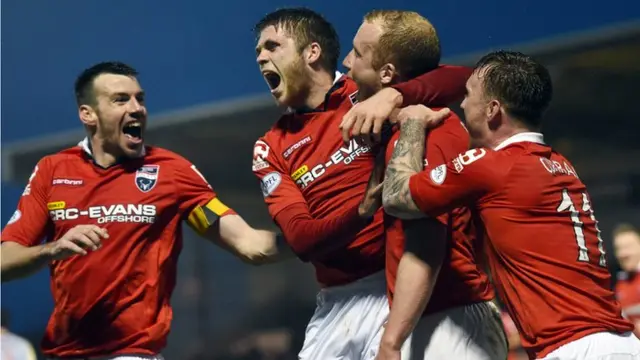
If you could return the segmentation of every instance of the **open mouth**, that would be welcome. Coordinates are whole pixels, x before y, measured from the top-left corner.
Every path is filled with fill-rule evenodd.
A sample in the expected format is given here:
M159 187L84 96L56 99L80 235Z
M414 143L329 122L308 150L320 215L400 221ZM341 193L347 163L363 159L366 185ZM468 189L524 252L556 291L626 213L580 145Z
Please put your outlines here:
M125 125L122 130L126 137L131 140L135 142L139 142L142 141L142 124L138 121L134 121L126 124Z
M275 90L280 85L281 81L281 77L277 73L269 71L266 71L262 73L267 83L271 90Z

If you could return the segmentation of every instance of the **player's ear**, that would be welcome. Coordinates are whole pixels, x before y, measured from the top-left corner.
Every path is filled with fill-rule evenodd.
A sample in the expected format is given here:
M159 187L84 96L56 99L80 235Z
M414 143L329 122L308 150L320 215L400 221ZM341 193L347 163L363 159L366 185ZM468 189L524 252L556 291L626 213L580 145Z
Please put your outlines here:
M84 104L85 105L81 105L78 109L79 117L82 122L85 126L95 126L97 122L97 115L92 107L88 105Z
M494 100L490 100L487 104L486 111L486 115L488 119L492 120L496 118L497 118L497 116L501 114L502 110L502 106L500 102L496 99L492 99Z
M320 46L317 42L313 42L307 46L304 51L303 54L307 63L307 64L312 65L318 62L319 61L321 56L322 50Z
M384 65L378 70L380 80L382 85L386 86L391 85L394 80L400 74L398 74L394 65L390 63L388 63Z

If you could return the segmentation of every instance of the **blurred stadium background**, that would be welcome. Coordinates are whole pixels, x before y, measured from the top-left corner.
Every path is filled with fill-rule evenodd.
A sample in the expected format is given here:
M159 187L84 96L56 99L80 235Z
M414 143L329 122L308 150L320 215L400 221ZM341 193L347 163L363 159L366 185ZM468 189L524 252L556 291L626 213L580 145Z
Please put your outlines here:
M103 60L122 60L139 69L151 116L147 142L175 150L197 165L224 200L256 226L272 227L250 166L253 143L279 116L255 64L251 26L264 14L283 5L305 5L320 11L337 27L345 55L363 14L374 8L413 9L430 18L440 33L445 63L472 65L484 52L501 48L520 50L538 56L552 71L556 93L544 130L548 142L569 157L590 190L604 237L611 249L609 232L618 221L640 222L640 2L625 0L594 1L506 0L428 2L372 0L350 4L333 0L296 2L238 0L222 4L202 0L180 3L164 0L121 3L31 0L2 2L2 38L2 225L10 218L31 170L40 157L77 143L84 136L77 118L72 88L75 76L84 68ZM304 327L313 310L316 287L311 267L296 261L260 268L247 267L217 248L188 234L180 263L179 281L173 300L175 315L170 343L164 355L169 359L294 359L302 339ZM46 270L27 280L2 285L2 306L11 312L12 330L38 343L52 307ZM618 268L609 251L612 272Z

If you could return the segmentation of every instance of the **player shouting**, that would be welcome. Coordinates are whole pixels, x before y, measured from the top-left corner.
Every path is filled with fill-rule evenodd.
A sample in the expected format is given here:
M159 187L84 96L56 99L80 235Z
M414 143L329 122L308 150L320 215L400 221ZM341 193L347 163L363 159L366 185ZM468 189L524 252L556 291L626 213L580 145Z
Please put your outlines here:
M402 359L505 359L507 352L507 345L499 315L491 301L494 295L488 277L476 262L482 247L482 237L477 238L469 209L459 208L437 218L416 220L405 225L409 226L405 241L403 222L386 214L385 219L386 243L386 278L391 311L382 339L378 359L400 359L402 349ZM358 85L360 98L365 99L383 88L437 67L440 60L440 44L435 29L429 21L413 11L379 10L368 13L353 40L353 48L344 60L344 65ZM443 163L469 148L469 135L458 117L451 112L442 125L429 132L424 163L428 164ZM399 135L397 131L392 137L385 156L388 162ZM406 108L397 115L401 118L411 115L412 108ZM409 51L406 47L407 43L413 44Z
M278 104L290 108L254 146L253 170L259 179L270 214L281 229L289 245L299 258L314 264L317 280L322 288L318 296L317 308L307 328L305 342L299 355L300 359L371 359L377 350L381 330L388 313L384 276L384 235L382 211L375 211L375 192L365 194L368 178L374 167L375 151L354 141L343 145L338 126L343 116L357 99L357 86L351 79L336 72L339 53L339 41L333 26L318 14L308 9L289 8L276 11L265 16L255 27L257 39L256 53L258 65ZM460 97L467 69L445 67L427 74L411 83L398 85L407 94L407 98L435 105L448 103Z
M120 62L105 62L87 69L77 79L75 87L79 115L88 135L78 146L41 159L33 171L15 212L2 232L1 265L3 282L25 276L46 265L51 268L51 287L55 305L42 342L42 351L49 358L101 358L118 359L161 358L160 353L166 343L172 317L169 301L176 281L177 260L182 246L182 220L186 220L200 235L225 247L247 262L261 262L278 257L275 234L251 228L242 219L220 201L210 185L189 161L165 149L143 145L147 116L144 93L136 79L137 71Z
M543 115L552 97L551 78L546 68L522 53L499 51L484 56L478 63L466 86L467 94L462 104L473 146L477 147L449 161L430 164L424 171L420 165L423 157L425 137L424 132L435 112L423 107L401 124L401 134L386 172L383 199L385 211L401 218L422 214L437 216L463 204L470 205L482 221L487 237L487 256L498 293L521 334L522 344L531 359L567 360L572 359L640 359L640 341L632 333L633 325L621 317L621 309L610 289L610 275L607 269L603 245L589 194L569 161L546 144L540 131Z

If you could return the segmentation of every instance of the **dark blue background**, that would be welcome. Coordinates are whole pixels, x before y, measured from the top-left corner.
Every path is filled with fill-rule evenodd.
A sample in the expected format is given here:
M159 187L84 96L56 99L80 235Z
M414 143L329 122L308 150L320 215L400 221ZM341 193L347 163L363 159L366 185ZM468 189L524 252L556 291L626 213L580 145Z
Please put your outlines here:
M1 24L2 28L2 144L76 127L78 123L73 96L73 80L82 69L96 62L115 59L130 63L141 71L141 80L148 94L148 106L152 114L202 103L233 98L265 91L266 87L255 65L252 26L262 15L278 7L290 5L305 5L322 12L338 29L345 53L364 13L370 9L391 7L416 10L431 19L439 31L445 57L517 44L599 27L640 17L640 2L628 0L589 1L567 0L522 0L518 1L496 0L471 1L467 0L428 1L370 0L365 2L337 1L302 1L298 2L233 0L225 2L219 1L132 0L115 2L76 0L55 1L37 0L19 1L3 1ZM21 317L13 326L18 332L42 328L52 306L47 283L48 272L44 271L34 278L2 285L2 304ZM2 185L2 224L11 216L23 187Z

